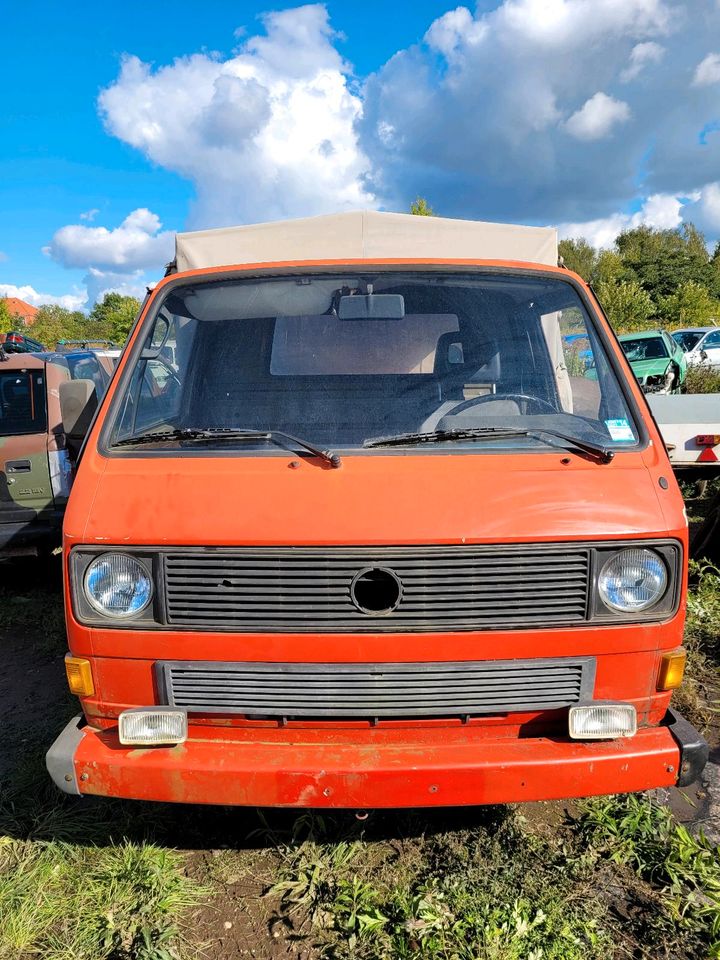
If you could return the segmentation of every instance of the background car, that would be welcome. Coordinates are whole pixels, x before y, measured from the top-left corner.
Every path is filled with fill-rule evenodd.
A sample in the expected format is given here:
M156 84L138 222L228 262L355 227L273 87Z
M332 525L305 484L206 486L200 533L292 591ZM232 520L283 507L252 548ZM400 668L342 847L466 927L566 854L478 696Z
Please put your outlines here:
M705 364L713 367L720 368L720 326L700 327L673 331L672 336L684 351L688 364Z
M29 553L48 554L59 544L63 514L73 479L74 451L65 433L59 397L64 383L73 380L86 380L94 385L95 406L104 394L110 379L110 374L101 360L91 350L78 350L65 353L40 351L10 353L2 344L0 348L0 560Z
M686 376L687 362L685 354L680 346L665 330L651 330L635 333L622 334L618 339L629 361L635 376L645 392L662 393L681 393Z

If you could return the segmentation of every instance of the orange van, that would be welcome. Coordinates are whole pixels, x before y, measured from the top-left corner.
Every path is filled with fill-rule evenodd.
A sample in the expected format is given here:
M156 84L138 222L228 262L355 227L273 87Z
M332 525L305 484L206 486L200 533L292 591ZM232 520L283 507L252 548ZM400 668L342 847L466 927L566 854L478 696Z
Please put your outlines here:
M83 709L48 750L48 772L66 792L192 803L363 808L494 803L622 792L692 782L707 759L707 744L669 704L682 679L687 540L684 504L647 404L593 294L579 277L558 266L554 230L361 212L177 236L176 262L147 299L87 438L64 522L68 681Z

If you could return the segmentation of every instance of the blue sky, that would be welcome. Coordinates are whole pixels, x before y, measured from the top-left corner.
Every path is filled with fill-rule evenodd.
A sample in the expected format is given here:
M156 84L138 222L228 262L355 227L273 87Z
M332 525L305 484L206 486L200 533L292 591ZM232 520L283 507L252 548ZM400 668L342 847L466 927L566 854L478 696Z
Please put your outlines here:
M277 7L270 3L129 3L119 5L43 2L8 5L4 11L3 126L0 171L0 291L39 303L52 297L85 307L105 289L137 290L159 274L175 230L363 207L404 210L416 194L427 195L440 214L558 224L565 233L583 233L604 244L621 228L642 222L670 227L692 218L712 237L720 236L720 0L623 0L509 0L465 8L442 2L301 5Z

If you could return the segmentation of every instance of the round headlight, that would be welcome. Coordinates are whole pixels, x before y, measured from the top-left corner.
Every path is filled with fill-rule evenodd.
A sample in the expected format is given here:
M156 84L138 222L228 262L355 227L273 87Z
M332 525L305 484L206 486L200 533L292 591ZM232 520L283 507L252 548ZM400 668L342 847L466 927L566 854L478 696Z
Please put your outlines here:
M120 619L133 617L143 611L151 601L153 589L151 577L143 563L130 555L109 553L101 556L91 562L86 571L84 581L84 590L88 601L94 609L106 616Z
M639 548L631 548L622 551L610 558L601 569L598 581L598 589L602 600L609 607L615 610L625 612L640 612L653 606L664 595L667 584L667 573L665 565L661 557L651 550Z

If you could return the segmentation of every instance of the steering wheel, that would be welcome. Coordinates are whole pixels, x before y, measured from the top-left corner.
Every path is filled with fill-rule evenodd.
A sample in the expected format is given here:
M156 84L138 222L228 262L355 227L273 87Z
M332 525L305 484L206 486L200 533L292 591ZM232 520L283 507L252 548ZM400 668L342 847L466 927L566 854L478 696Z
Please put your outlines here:
M473 406L497 400L511 400L526 404L525 415L529 413L527 405L532 404L535 412L540 413L544 411L548 411L554 414L558 413L558 409L545 399L520 393L501 393L499 394L486 394L461 401L454 407L444 413L443 417L456 415L465 411Z

